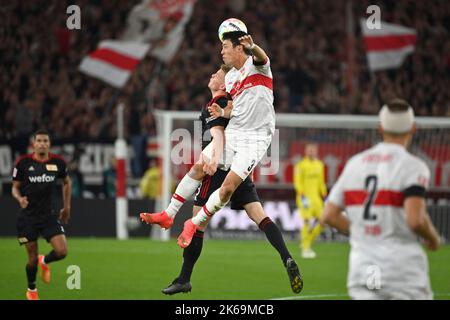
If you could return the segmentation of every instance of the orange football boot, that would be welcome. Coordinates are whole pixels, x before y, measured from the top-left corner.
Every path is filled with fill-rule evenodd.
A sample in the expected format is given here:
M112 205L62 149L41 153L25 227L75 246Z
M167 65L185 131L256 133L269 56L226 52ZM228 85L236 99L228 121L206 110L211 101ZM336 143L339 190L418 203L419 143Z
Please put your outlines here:
M192 219L190 219L185 221L183 230L177 240L178 244L181 248L185 248L189 246L195 233L197 229L197 227L192 221Z
M159 213L140 213L140 219L148 224L158 224L161 228L168 229L173 225L173 223L174 219L170 218L166 212L164 211L163 211Z
M41 270L41 277L44 283L49 283L51 278L49 265L48 265L43 262L44 258L44 255L39 255L38 260L39 265Z
M27 289L26 296L28 301L29 300L39 300L38 292L37 289L33 290Z

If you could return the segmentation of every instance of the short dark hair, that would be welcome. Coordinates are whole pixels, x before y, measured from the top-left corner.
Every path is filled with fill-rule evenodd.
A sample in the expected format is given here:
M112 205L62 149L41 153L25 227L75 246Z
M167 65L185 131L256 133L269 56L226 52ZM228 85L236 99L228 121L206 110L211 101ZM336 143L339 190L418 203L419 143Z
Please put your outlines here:
M392 113L404 112L408 110L410 106L405 100L397 98L396 98L394 99L393 99L387 103L387 108L388 106L389 111L394 112Z
M231 32L225 32L222 37L222 41L229 40L230 40L234 47L241 45L239 38L249 34L242 31L233 31ZM247 55L251 55L252 54L250 50L249 50L244 47L244 51Z
M48 131L44 129L37 129L39 130L35 131L32 137L34 138L32 139L36 139L36 136L39 135L47 135L49 138L50 140L50 135Z

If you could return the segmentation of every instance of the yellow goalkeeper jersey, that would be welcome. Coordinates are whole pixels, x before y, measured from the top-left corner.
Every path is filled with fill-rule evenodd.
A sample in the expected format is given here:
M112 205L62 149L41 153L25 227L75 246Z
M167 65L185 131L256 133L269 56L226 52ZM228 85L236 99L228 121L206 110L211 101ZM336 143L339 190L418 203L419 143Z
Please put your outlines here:
M323 200L321 199L327 195L327 188L325 183L324 170L324 165L321 160L315 159L311 159L307 157L300 161L295 165L294 172L294 177L293 177L295 189L298 197L302 195L312 200L317 199Z

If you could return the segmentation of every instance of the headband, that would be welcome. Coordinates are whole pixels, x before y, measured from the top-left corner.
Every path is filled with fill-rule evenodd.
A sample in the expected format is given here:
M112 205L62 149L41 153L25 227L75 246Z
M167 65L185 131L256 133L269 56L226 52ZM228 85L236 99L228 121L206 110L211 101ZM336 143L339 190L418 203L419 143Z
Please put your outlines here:
M387 132L400 133L405 133L411 130L413 126L414 122L414 111L410 106L406 111L400 112L394 112L390 111L386 104L380 109L379 116L382 128Z

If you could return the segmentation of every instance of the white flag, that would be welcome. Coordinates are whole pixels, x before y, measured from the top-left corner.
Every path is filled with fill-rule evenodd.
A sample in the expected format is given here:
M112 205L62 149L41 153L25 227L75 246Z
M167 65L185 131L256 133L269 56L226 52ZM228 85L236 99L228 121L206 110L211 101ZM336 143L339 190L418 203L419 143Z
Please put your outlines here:
M172 59L182 42L185 28L191 17L193 11L195 0L180 0L176 1L170 0L155 1L151 0L144 0L134 7L130 13L127 19L128 26L122 38L124 40L150 43L151 47L150 54L155 57L164 62L168 62Z
M373 71L396 68L400 67L407 56L413 52L417 39L417 35L416 30L399 25L383 22L381 22L381 29L369 29L366 23L365 19L361 19L361 28L364 39L369 69Z

